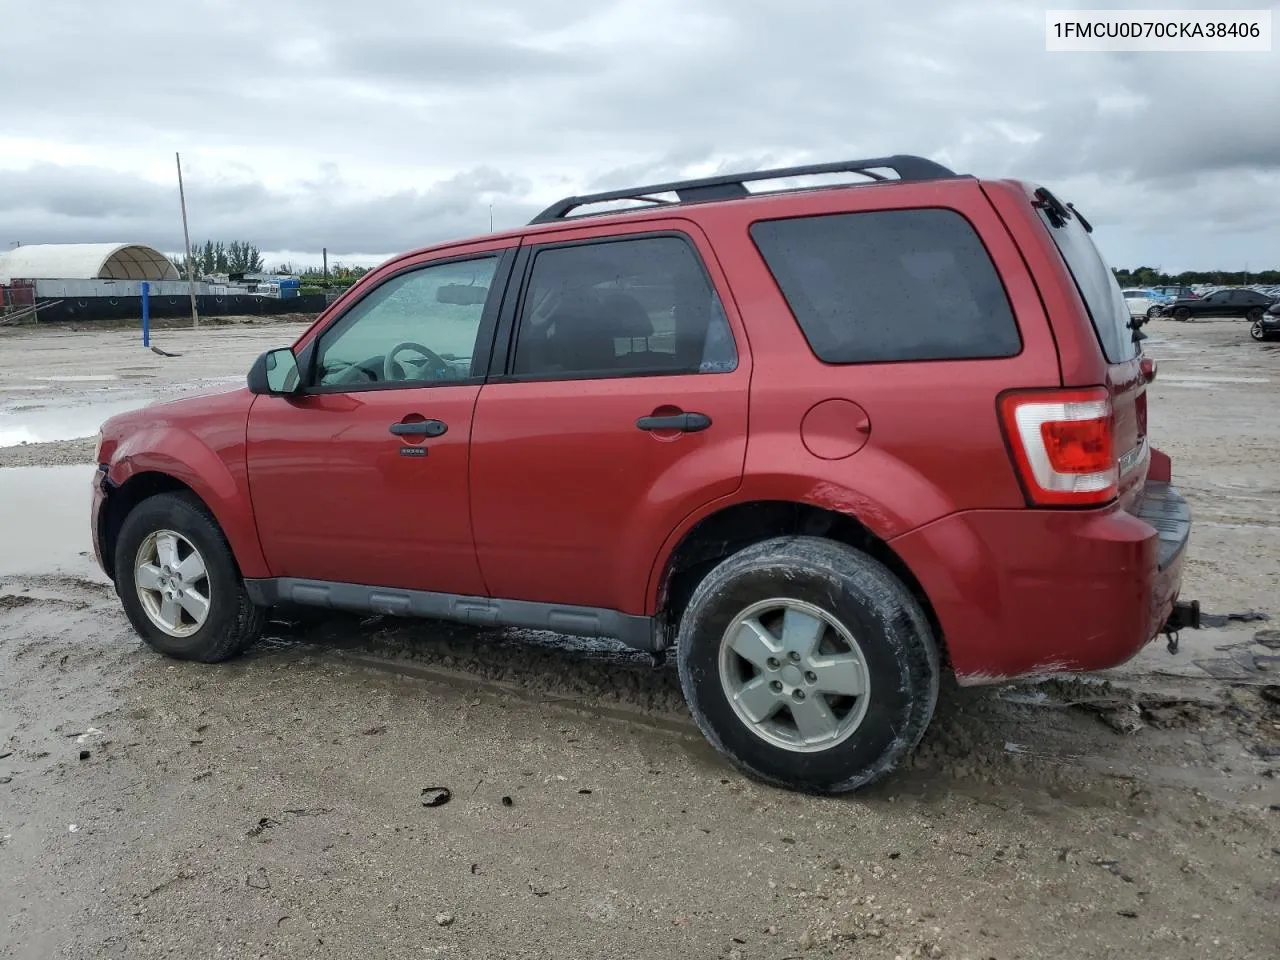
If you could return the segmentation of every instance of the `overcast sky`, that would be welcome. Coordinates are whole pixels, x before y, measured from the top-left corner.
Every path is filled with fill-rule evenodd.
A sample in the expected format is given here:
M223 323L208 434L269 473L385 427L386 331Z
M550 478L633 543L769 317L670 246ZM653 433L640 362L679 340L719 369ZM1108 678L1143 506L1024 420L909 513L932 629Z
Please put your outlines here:
M1044 52L1044 5L1031 0L472 0L460 4L417 0L281 0L265 5L227 0L0 0L0 242L139 241L173 252L182 246L173 153L182 151L193 243L208 237L255 242L274 260L314 261L324 245L333 259L368 263L406 248L487 231L491 204L496 228L516 226L559 195L729 169L906 153L919 153L980 176L1016 176L1047 184L1092 219L1103 251L1115 266L1154 265L1169 269L1280 269L1280 47L1261 54L1092 54ZM1058 3L1050 7L1269 7L1280 30L1280 2Z

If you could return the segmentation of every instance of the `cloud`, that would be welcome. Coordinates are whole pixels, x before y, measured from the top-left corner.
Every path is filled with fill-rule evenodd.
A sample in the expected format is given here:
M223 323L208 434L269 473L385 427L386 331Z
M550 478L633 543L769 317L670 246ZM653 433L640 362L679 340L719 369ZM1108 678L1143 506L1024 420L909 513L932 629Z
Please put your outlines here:
M110 8L89 0L63 0L56 17L38 0L6 0L6 35L23 37L0 62L0 89L8 91L0 127L0 241L140 240L173 250L181 246L172 152L182 151L194 237L247 238L265 249L380 254L487 230L491 202L497 227L513 227L559 196L727 170L905 152L927 155L966 173L1044 181L1090 214L1107 257L1123 265L1163 258L1168 269L1280 265L1280 80L1276 54L1046 54L1043 11L1020 0L837 3L832 0L483 0L447 5L371 0L356 10L336 0L278 0L266 18L223 0L132 1L129 29L120 29Z
M194 241L198 238L247 239L266 250L285 250L388 253L488 231L488 197L508 198L528 190L528 183L488 167L461 172L420 189L408 188L371 196L356 185L334 177L301 183L291 191L273 191L256 182L213 182L188 191ZM30 242L104 242L123 239L147 242L167 250L182 250L180 207L176 189L109 169L41 164L22 171L0 171L0 218L14 238ZM523 223L537 212L534 204L514 199L498 204L505 217Z

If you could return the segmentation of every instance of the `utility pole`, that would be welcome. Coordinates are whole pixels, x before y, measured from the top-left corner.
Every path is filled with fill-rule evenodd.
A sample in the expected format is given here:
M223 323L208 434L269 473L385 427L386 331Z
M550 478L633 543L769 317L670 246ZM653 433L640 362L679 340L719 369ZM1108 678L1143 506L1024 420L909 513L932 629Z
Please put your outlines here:
M491 234L494 230L493 219L493 206L491 202L489 205L489 230Z
M322 248L323 266L323 278L327 281L329 276L327 252L327 247Z
M177 168L184 235L188 267L189 290L193 324L193 329L199 326L195 287L195 263L190 243L187 214L179 153L175 152L175 157Z

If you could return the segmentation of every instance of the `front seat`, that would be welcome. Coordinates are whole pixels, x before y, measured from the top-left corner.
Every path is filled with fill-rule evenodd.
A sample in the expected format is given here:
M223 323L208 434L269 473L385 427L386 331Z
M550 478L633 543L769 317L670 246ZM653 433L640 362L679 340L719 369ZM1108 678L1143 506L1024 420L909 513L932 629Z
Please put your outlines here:
M545 352L558 368L566 372L581 373L610 370L616 363L616 351L613 334L597 301L593 298L575 298L560 305L548 319L547 326L551 329Z

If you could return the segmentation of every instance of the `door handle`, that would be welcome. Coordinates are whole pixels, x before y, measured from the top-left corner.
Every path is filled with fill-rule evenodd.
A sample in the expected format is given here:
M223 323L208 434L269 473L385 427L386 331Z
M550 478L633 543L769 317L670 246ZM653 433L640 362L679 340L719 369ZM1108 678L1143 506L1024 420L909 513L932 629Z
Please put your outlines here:
M689 412L670 415L653 415L640 417L636 421L637 428L646 431L676 431L689 433L704 431L712 425L712 420L708 415L698 412Z
M390 427L390 432L396 436L438 437L447 432L447 425L442 421L431 419L421 421L393 423Z

